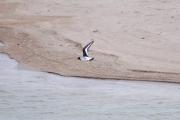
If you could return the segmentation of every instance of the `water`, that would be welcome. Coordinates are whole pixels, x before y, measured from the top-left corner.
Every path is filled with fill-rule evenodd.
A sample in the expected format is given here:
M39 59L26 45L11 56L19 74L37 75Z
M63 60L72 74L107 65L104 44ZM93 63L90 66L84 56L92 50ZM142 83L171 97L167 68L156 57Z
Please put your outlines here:
M180 120L180 85L178 84L157 83L149 82L140 82L108 80L99 80L65 77L58 76L41 72L30 71L26 70L18 69L17 64L15 60L9 58L7 55L1 54L0 57L0 120Z
M3 47L4 45L0 40L0 47Z

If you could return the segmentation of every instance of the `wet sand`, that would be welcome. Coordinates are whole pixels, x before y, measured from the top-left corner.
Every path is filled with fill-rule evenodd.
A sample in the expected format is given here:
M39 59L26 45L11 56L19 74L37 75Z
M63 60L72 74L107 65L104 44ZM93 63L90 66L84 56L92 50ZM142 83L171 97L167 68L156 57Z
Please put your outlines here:
M95 78L141 80L157 81L180 82L180 40L179 42L180 27L179 17L180 12L179 7L180 4L178 0L150 0L101 0L97 2L97 0L78 0L74 1L64 0L4 0L0 2L0 41L4 43L4 47L0 47L0 52L6 53L19 62L23 67L60 74L66 76L75 76ZM92 62L81 62L76 59L81 55L82 46L89 42L92 39L96 40L94 46L93 44L90 54L96 59Z
M47 73L27 70L20 68L15 60L11 59L5 54L0 54L0 67L1 65L0 74L0 119L5 120L61 120L97 120L101 119L106 120L120 120L118 119L129 120L135 119L142 120L180 120L180 84L172 84L155 82L147 82L107 80L100 80L88 79L69 77L64 77Z

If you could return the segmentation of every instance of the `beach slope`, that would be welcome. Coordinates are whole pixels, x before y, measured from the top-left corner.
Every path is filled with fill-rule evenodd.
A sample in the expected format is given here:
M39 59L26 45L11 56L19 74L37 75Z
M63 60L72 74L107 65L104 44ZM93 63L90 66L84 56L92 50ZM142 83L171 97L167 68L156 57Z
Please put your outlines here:
M9 56L15 59L24 67L67 76L120 79L139 80L161 81L174 82L180 82L180 43L179 39L180 29L180 15L179 9L180 5L180 1L176 0L172 1L168 0L159 1L155 0L148 1L148 0L99 0L78 0L74 1L60 0L4 0L0 2L0 52L9 54ZM94 39L95 43L92 47L89 55L95 57L95 60L91 62L82 62L77 59L81 54L82 47L92 39Z

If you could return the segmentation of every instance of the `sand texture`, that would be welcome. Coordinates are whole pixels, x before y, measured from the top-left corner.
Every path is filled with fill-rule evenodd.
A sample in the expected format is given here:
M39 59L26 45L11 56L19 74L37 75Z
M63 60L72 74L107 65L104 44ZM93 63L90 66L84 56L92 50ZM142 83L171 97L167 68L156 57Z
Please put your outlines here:
M16 0L0 0L0 51L8 54L19 62L24 67L58 74L68 76L75 76L99 78L125 79L136 80L167 81L170 82L180 82L180 8L180 0L97 0ZM91 62L82 62L77 59L81 54L82 45L83 46L88 43L91 39L95 39L95 44L91 47L90 56L95 57L95 60Z

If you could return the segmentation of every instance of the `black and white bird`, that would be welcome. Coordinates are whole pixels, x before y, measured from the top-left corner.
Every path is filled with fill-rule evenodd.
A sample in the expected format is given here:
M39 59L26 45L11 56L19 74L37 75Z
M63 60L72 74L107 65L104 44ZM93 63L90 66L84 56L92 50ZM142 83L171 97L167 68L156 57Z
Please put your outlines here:
M82 56L77 59L80 59L82 61L91 61L95 59L90 57L89 58L88 53L89 49L94 42L94 40L92 41L86 45L83 49L83 56Z

